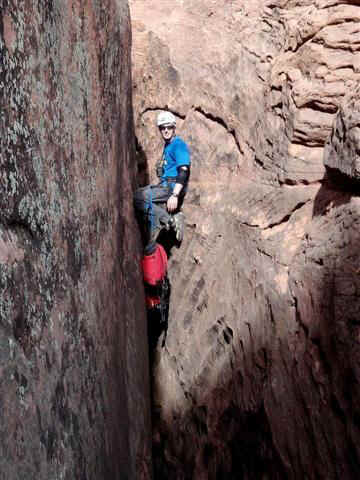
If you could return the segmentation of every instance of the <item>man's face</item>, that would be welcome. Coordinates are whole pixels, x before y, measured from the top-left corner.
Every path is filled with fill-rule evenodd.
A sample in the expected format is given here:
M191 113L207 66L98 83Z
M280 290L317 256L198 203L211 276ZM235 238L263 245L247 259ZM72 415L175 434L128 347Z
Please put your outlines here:
M161 134L164 140L164 141L168 142L172 139L175 134L175 127L172 125L161 125L163 126L159 127Z

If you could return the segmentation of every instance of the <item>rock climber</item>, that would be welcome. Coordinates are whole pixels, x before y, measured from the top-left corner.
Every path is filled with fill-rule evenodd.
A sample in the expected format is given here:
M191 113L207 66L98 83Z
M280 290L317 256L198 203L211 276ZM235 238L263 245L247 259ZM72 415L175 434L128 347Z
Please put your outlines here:
M164 147L161 159L157 162L156 169L157 176L159 177L159 183L155 185L150 185L137 189L134 195L134 204L137 211L143 215L148 224L148 239L149 243L155 242L162 229L168 230L173 229L178 242L182 242L184 231L184 217L180 209L184 197L186 193L190 172L190 154L188 146L180 137L176 135L176 118L170 111L161 111L157 118L157 125L164 141Z

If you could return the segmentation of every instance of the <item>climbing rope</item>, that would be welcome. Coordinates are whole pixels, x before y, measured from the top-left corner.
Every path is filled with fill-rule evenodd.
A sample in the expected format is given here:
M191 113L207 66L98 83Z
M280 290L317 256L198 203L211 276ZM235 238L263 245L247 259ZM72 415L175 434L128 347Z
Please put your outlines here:
M160 303L160 307L161 323L165 325L166 321L167 323L168 305L169 284L169 282L168 278L166 275L164 279L162 282L161 288Z
M151 236L153 228L153 207L152 192L151 185L150 188L150 197L149 206L147 211L148 219L149 217L150 230L149 235Z

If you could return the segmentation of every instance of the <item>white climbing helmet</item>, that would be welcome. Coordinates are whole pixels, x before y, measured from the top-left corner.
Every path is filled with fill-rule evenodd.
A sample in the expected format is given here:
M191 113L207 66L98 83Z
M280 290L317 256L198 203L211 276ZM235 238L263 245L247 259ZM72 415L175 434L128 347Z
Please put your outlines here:
M176 126L176 118L171 112L167 111L163 111L161 112L160 112L157 118L157 126L159 127L163 125L171 125Z

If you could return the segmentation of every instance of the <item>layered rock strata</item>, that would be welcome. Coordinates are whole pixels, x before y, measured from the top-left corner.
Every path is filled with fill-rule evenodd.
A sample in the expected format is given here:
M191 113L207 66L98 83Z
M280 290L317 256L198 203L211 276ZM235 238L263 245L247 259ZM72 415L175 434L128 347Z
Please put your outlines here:
M127 1L105 0L101 2L80 0L58 1L2 0L0 10L0 139L1 143L0 250L0 478L9 480L34 479L150 479L150 433L147 349L139 250L140 245L132 207L134 172L132 161L133 140L130 67L131 36Z
M358 86L353 93L350 89L348 99L340 107L332 134L329 138L325 148L325 165L331 170L333 170L347 177L347 180L352 180L354 186L359 183L360 175L360 123L359 121L360 115L358 98L360 93L360 87Z
M155 127L156 113L166 107L177 115L179 133L190 145L193 163L190 190L185 203L187 229L182 247L172 251L170 270L172 289L169 323L165 346L158 344L153 369L154 460L157 478L188 479L270 478L353 479L360 472L359 393L359 301L358 284L359 200L353 182L358 177L358 107L356 97L347 98L359 82L360 5L354 1L296 1L242 2L162 1L149 7L145 0L130 0L134 34L133 67L136 130L141 178L149 177L162 146Z

